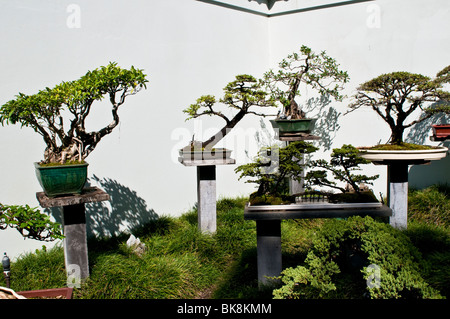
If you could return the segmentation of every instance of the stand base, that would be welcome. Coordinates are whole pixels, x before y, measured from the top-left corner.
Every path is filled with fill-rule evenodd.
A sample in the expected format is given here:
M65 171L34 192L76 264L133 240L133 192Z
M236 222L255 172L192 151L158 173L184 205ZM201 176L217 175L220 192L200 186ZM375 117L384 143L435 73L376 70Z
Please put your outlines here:
M391 216L392 212L390 208L380 203L340 204L319 203L311 204L271 205L246 206L244 213L244 220L256 220L257 236L257 258L258 284L260 288L267 285L271 285L278 282L274 277L280 276L282 269L281 230L281 220L286 219L319 218L343 218L357 215L360 216Z
M43 208L56 207L63 207L63 232L65 236L64 241L64 247L65 263L68 280L67 279L68 286L78 285L89 276L89 269L86 226L85 203L104 201L110 199L109 195L105 192L95 187L85 189L82 194L50 198L41 191L35 195Z

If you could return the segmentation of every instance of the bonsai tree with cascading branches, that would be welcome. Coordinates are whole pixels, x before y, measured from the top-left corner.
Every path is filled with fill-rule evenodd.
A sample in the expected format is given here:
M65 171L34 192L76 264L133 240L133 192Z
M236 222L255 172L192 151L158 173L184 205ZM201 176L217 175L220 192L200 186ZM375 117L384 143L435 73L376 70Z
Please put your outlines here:
M196 150L210 150L232 130L247 114L251 114L259 116L267 116L261 112L261 108L271 107L275 106L274 102L264 90L261 81L250 75L236 75L234 81L227 84L224 89L224 94L222 98L218 99L212 95L206 95L202 96L193 104L182 111L188 115L187 120L208 116L217 116L225 121L225 125L215 134L203 142L193 140L187 149ZM225 106L227 111L232 111L232 116L226 115L225 110L217 108L217 103Z

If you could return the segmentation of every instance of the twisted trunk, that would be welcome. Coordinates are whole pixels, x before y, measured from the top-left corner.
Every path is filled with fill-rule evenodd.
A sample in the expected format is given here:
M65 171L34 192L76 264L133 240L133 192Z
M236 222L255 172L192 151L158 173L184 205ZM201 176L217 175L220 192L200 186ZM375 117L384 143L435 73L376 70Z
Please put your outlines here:
M236 115L233 119L227 121L226 125L218 132L207 140L202 143L202 148L210 150L215 145L233 128L234 128L241 119L245 116L247 112L247 108L242 108Z

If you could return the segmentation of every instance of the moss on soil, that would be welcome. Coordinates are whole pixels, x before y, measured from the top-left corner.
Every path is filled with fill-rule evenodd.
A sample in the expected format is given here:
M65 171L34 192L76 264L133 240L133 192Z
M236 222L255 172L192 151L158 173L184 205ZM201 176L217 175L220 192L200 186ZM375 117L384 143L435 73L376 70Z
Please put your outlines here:
M362 150L428 150L435 149L436 147L425 145L421 145L409 143L403 143L399 144L381 144L371 147L365 147L359 148Z
M66 161L66 162L62 164L60 163L39 163L40 166L45 167L49 167L65 165L77 165L84 164L87 162L83 161Z

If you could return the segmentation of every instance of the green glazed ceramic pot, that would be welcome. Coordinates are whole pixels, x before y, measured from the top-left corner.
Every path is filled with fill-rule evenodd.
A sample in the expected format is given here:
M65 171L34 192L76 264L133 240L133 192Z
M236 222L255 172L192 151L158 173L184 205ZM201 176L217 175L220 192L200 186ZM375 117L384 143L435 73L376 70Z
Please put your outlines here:
M47 166L42 166L35 162L35 170L37 178L46 195L50 197L65 195L81 194L82 191L87 179L87 171L88 163L67 165Z
M274 120L270 120L271 124L272 124L273 128L278 129L280 133L295 133L297 132L310 133L314 128L315 123L317 119L305 119L289 120L285 120L278 119Z

